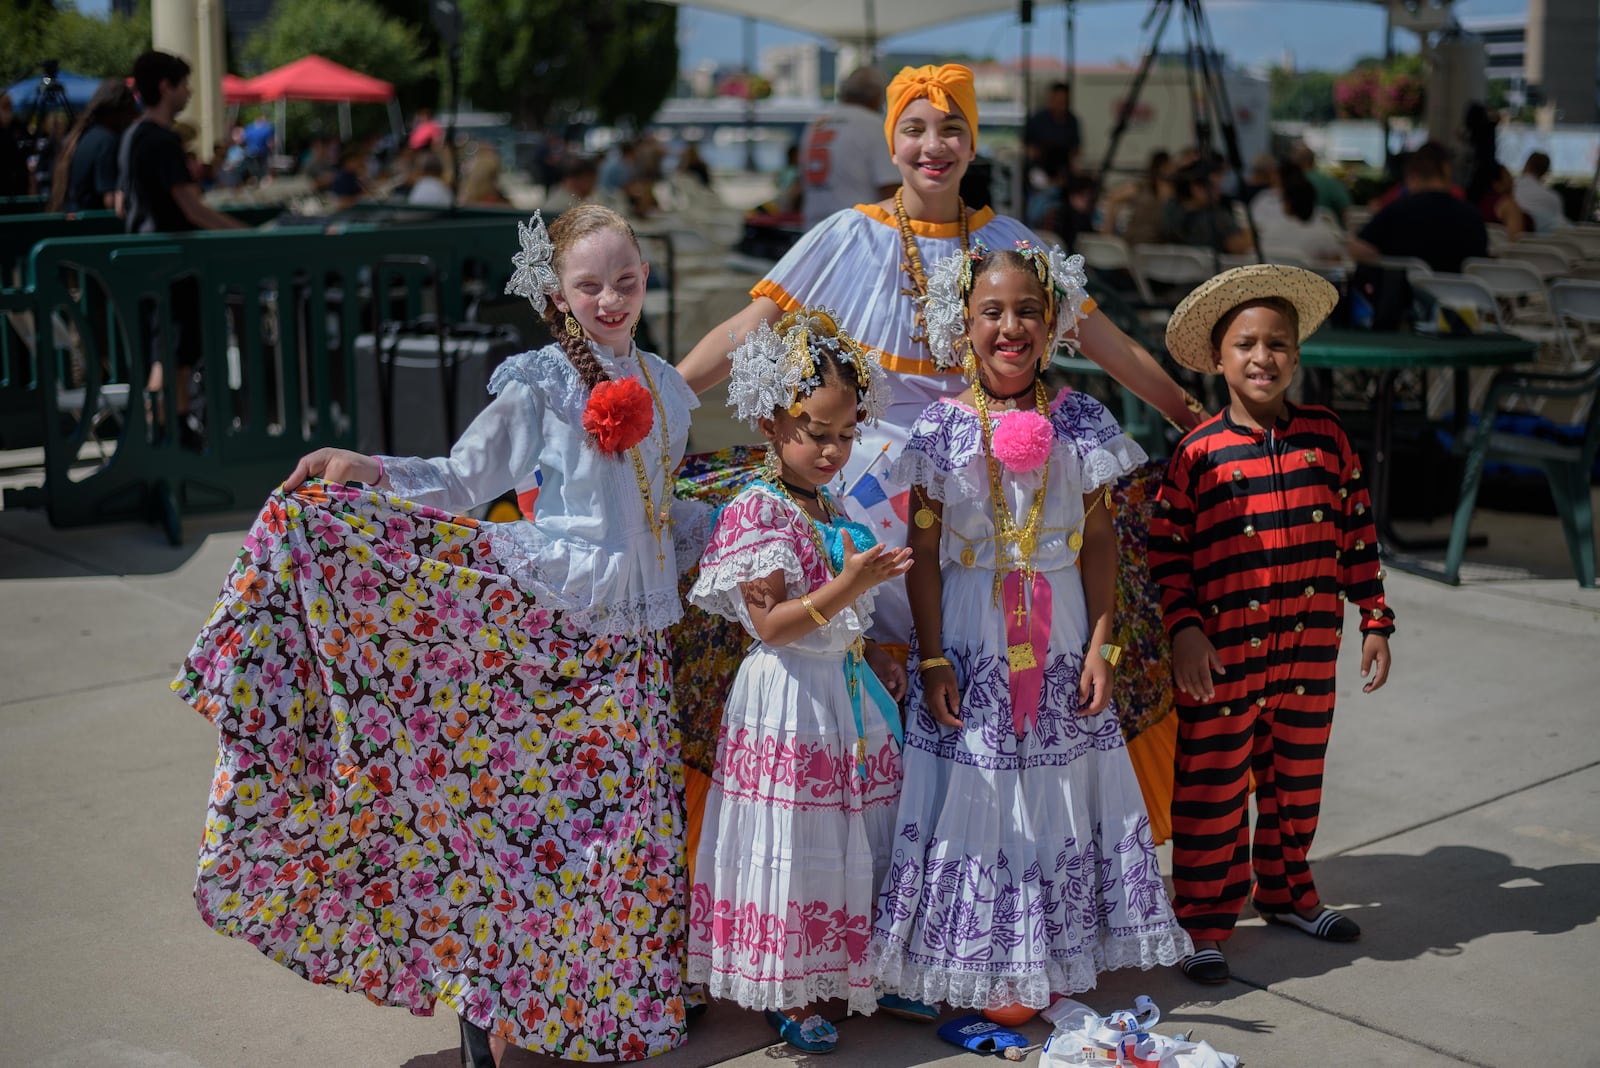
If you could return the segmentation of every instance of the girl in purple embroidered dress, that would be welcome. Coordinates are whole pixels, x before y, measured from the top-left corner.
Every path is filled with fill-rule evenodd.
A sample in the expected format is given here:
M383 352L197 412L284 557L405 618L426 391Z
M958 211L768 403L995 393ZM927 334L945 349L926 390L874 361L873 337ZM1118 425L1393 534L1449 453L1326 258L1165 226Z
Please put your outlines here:
M1075 327L1083 301L1081 260L1025 246L951 256L930 275L927 321L935 357L964 369L971 385L960 398L933 403L920 417L892 472L896 480L912 486L908 588L915 631L907 709L904 779L889 875L882 884L870 956L880 981L906 998L973 1008L1045 1007L1053 996L1089 989L1102 969L1173 963L1190 948L1166 901L1142 801L1110 700L1111 673L1119 652L1109 644L1117 552L1108 507L1108 484L1146 459L1096 400L1065 389L1052 400L1040 377L1052 351Z

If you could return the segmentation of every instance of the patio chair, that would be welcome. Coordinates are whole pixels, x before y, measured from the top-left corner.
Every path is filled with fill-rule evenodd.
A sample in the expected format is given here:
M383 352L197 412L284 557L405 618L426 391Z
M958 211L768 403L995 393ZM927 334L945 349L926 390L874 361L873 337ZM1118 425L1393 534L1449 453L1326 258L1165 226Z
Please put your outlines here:
M1159 244L1138 244L1133 249L1134 264L1147 282L1176 287L1194 286L1216 274L1216 259L1209 250L1183 245Z
M1538 467L1547 478L1579 586L1596 587L1596 564L1590 478L1600 440L1600 360L1582 370L1569 372L1529 372L1513 368L1496 372L1473 428L1466 437L1466 460L1446 553L1445 581L1457 584L1485 463L1491 459ZM1572 399L1588 405L1581 425L1581 436L1575 444L1497 432L1495 419L1504 409L1502 402L1514 396Z
M1383 269L1404 271L1408 280L1414 284L1417 279L1432 276L1434 272L1430 264L1419 257L1381 256L1376 265Z

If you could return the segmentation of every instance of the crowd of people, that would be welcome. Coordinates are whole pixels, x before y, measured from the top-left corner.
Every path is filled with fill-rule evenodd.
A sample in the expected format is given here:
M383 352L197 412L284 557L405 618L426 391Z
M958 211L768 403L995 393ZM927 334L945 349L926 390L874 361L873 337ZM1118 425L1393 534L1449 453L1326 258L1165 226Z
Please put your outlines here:
M1367 692L1385 683L1394 616L1385 603L1361 466L1331 411L1288 402L1299 345L1332 310L1331 286L1306 270L1258 264L1200 286L1171 318L1167 347L1188 368L1225 379L1230 401L1212 415L1097 308L1080 261L960 194L981 130L971 70L951 64L902 70L887 84L874 152L889 157L894 177L821 221L753 289L752 300L672 367L634 342L650 269L624 216L590 203L521 226L509 291L527 297L558 341L505 362L490 380L491 401L445 458L308 454L265 506L173 688L220 732L195 896L204 920L306 977L426 1014L440 1000L461 1016L466 1057L493 1065L511 1044L572 1059L634 1061L681 1045L705 995L757 1010L793 1048L828 1053L842 1041L824 1003L927 1022L948 1007L1039 1010L1115 968L1173 966L1201 984L1229 978L1223 947L1248 898L1266 920L1323 940L1358 938L1356 922L1321 902L1308 866L1347 600L1357 607ZM1118 524L1142 521L1118 504L1128 479L1148 480L1156 501L1146 557L1174 679L1167 759L1137 769L1112 690L1124 651L1117 643ZM678 709L716 679L684 680L671 637L691 610L745 632L719 652L739 664L714 726L714 760L697 788L687 777ZM1050 354L1067 340L1187 433L1164 471L1087 395L1046 384ZM754 468L729 455L694 458L715 479L676 483L697 398L727 378L729 405L767 441ZM1169 899L1156 865L1151 790L1170 803L1175 895ZM509 492L521 501L522 521L487 524L459 513ZM905 507L862 515L839 488L867 480ZM1248 781L1260 818L1251 843Z

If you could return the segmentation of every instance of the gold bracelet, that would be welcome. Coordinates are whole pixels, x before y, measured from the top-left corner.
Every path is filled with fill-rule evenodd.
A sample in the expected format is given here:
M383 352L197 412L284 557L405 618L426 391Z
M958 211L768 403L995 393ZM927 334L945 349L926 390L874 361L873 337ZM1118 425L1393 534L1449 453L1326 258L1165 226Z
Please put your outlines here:
M952 662L948 658L942 657L934 657L922 660L919 664L917 670L920 672L925 672L931 669L939 667L953 667Z
M828 625L829 620L826 616L822 615L812 602L809 594L803 594L800 598L801 605L802 604L819 627L824 627Z

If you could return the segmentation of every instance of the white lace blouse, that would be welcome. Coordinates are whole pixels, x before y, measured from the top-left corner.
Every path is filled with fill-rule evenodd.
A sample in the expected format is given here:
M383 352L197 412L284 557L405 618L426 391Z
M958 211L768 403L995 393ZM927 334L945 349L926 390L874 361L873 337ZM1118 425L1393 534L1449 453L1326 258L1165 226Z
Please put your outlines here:
M690 416L699 401L676 370L655 355L637 352L619 356L601 345L592 348L611 377L641 376L639 362L644 360L665 414L667 460L663 469L660 425L638 446L656 508L671 507L674 521L657 544L630 454L610 458L591 447L580 420L590 393L562 349L554 344L507 359L492 375L488 389L495 397L443 458L382 457L391 492L423 504L459 512L495 499L509 489L520 493L539 485L535 520L483 525L510 577L543 602L568 614L573 623L594 634L638 634L667 627L681 618L678 556L689 565L705 541L708 511L672 500L673 474L684 453Z

